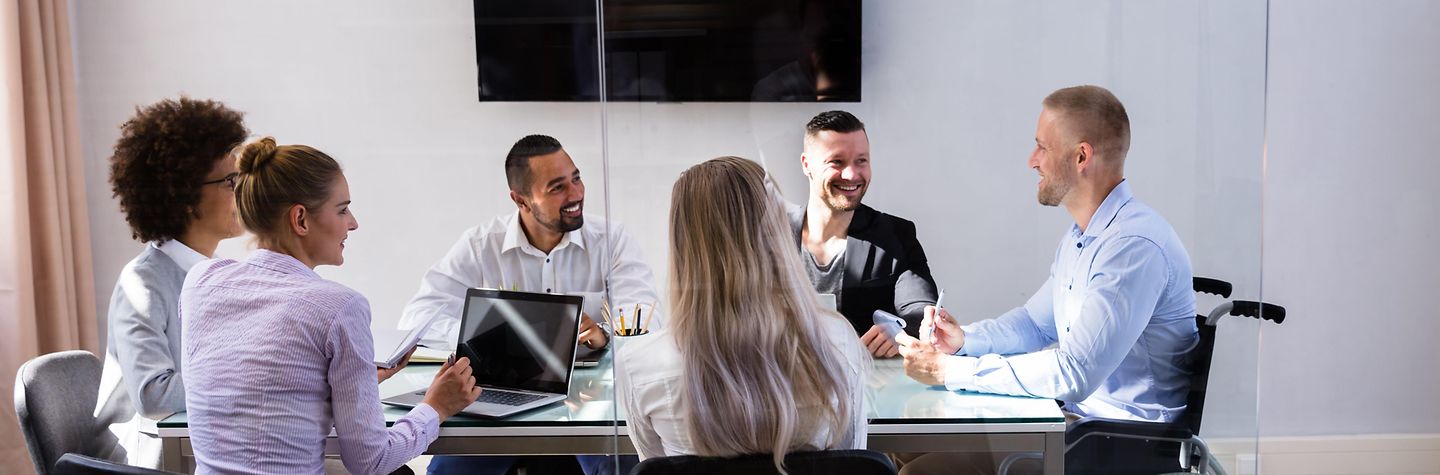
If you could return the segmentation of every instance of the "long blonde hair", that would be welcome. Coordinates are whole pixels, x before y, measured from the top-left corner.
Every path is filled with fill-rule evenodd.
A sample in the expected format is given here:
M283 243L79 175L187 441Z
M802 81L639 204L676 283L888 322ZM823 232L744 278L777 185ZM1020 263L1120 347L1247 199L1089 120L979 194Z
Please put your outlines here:
M678 178L672 190L669 286L672 328L682 358L683 372L679 404L698 454L711 457L773 452L777 468L782 468L784 453L810 440L814 433L800 433L802 428L829 429L828 449L850 434L850 421L855 410L853 395L860 383L845 356L830 345L824 325L845 323L838 313L822 309L809 282L804 275L780 197L759 164L739 157L721 157L693 166ZM802 421L801 408L819 407L820 417Z

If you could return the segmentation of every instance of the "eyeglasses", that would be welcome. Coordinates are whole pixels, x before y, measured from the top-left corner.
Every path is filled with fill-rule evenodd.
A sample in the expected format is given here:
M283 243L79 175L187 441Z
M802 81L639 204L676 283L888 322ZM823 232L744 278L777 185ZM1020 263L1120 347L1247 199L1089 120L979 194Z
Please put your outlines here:
M236 186L236 181L238 177L238 173L230 173L222 178L215 180L203 182L202 181L201 186L221 183L225 183L225 187L233 191Z

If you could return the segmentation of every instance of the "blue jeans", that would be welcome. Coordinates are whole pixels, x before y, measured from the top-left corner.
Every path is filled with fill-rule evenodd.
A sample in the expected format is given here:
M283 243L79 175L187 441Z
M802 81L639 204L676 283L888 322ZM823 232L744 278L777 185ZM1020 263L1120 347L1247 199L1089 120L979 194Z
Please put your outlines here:
M434 456L427 470L427 474L457 474L504 475L512 466L524 459L516 456ZM577 462L586 475L622 475L630 473L639 462L637 456L620 456L619 461L619 472L615 471L615 457L608 455L576 455Z

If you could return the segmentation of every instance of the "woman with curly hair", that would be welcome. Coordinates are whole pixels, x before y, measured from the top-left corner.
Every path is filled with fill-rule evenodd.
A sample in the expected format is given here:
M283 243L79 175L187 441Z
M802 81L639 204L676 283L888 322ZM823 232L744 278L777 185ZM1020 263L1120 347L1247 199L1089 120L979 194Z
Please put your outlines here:
M135 240L146 243L142 251L121 270L109 305L107 349L96 413L117 439L101 453L109 459L152 468L159 464L160 440L139 430L185 408L185 393L181 370L181 327L178 309L181 288L189 268L211 257L221 240L242 234L235 204L234 189L238 172L232 152L248 135L240 114L219 102L181 97L138 108L135 116L123 124L110 161L110 183Z

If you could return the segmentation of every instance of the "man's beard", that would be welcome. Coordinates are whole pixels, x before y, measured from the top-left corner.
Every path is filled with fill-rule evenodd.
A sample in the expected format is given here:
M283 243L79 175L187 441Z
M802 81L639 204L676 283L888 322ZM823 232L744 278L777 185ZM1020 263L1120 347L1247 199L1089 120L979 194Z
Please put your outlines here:
M842 195L833 193L830 184L826 184L821 196L822 200L832 211L841 212L846 212L853 211L858 208L862 201L865 193L868 189L868 183L864 183L860 185L859 194L852 200Z
M1044 185L1037 192L1037 198L1040 204L1047 206L1058 206L1071 188L1071 184L1067 182L1059 182L1047 177Z
M532 207L532 215L540 225L555 232L562 233L566 233L577 230L583 226L584 216L582 207L582 214L573 219L568 219L563 214L558 214L554 220L548 220L541 215L538 208Z

